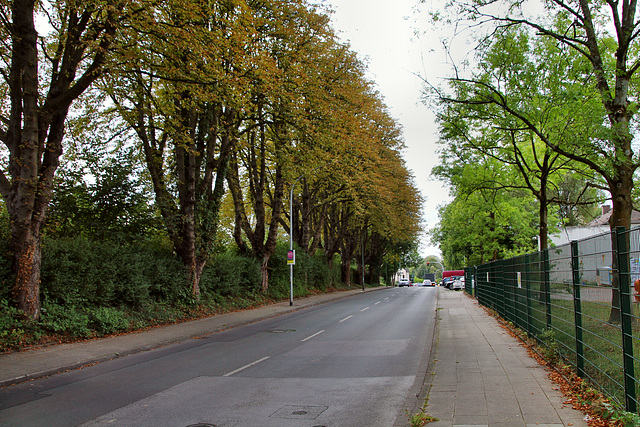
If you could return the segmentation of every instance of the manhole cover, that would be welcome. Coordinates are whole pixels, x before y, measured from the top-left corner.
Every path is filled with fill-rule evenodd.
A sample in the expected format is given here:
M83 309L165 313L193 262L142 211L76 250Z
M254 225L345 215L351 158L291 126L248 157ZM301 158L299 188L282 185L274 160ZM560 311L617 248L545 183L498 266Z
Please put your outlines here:
M274 418L295 419L306 420L312 420L318 417L324 411L329 408L325 406L304 406L288 405L281 408L274 413L269 417Z

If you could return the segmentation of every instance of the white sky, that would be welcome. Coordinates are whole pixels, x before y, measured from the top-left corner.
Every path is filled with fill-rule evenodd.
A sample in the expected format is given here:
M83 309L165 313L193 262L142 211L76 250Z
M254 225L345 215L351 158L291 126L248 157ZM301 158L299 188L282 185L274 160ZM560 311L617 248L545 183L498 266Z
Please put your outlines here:
M334 28L368 66L370 79L376 83L392 115L404 127L404 138L407 147L403 153L407 166L413 174L417 185L426 201L423 210L423 219L425 231L438 223L437 207L450 200L449 191L442 183L431 178L431 169L438 163L439 157L436 151L437 130L433 114L421 101L422 81L416 74L435 82L440 77L450 74L450 69L445 63L437 36L428 31L418 38L413 35L416 29L427 30L429 26L426 13L419 14L416 10L417 0L325 0L336 11L332 18ZM422 256L440 255L439 249L431 245L426 234L419 249Z

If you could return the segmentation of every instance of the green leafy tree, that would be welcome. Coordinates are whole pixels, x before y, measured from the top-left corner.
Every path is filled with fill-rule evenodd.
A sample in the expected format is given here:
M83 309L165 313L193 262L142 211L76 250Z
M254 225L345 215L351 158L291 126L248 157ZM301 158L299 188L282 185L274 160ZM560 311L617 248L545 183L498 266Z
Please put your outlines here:
M531 196L526 197L526 193L516 194L492 193L484 191L477 191L468 195L459 195L451 203L441 207L439 211L439 223L431 232L432 241L441 248L444 264L450 269L457 269L470 265L478 265L493 260L525 253L535 250L536 222L536 215L531 202Z
M118 85L104 85L122 118L136 134L153 187L156 204L175 250L187 269L189 290L193 298L199 299L202 271L213 252L228 165L239 133L241 111L248 99L252 77L261 64L248 60L260 61L260 47L252 11L246 3L219 1L205 3L195 2L167 2L157 6L150 14L141 15L127 34L136 50L120 57Z
M552 89L546 96L553 95L564 104L572 103L577 107L557 120L559 130L576 119L584 125L591 123L576 133L579 137L551 140L547 134L531 129L550 148L568 158L582 163L602 178L612 199L613 209L609 223L612 230L619 226L630 228L634 185L633 176L640 163L632 143L637 111L634 84L640 62L637 58L638 36L637 4L632 0L596 2L585 0L566 2L553 0L544 4L546 14L534 16L528 13L523 3L514 3L502 13L496 14L491 2L474 3L456 2L456 21L472 20L475 26L479 21L490 24L490 34L516 26L529 29L541 43L555 50L555 57L568 58L567 67L558 70L557 75L565 76L583 75L582 83L556 90L554 85L545 85L545 89ZM611 322L619 322L618 287L613 284ZM598 94L599 111L589 107L593 98L585 95L585 87ZM518 117L528 126L528 117L523 114ZM577 61L575 57L581 57L584 61ZM615 256L613 269L617 261Z
M0 32L5 43L0 52L0 64L3 81L0 137L8 153L8 166L0 170L0 192L7 207L11 226L11 249L14 257L13 268L16 277L12 292L15 303L30 319L38 319L40 315L40 282L42 230L62 153L66 120L76 99L103 75L112 50L119 43L118 32L126 23L131 14L143 8L144 2L132 2L91 0L83 2L60 1L50 2L36 2L32 0L17 0L0 2ZM43 19L45 32L39 34L35 24L38 19Z
M86 181L84 168L63 167L57 178L57 184L54 191L47 220L46 232L53 237L63 237L84 236L96 240L112 240L127 241L144 239L158 235L161 225L158 220L156 211L146 187L140 184L141 180L132 148L120 151L113 157L107 157L105 161L88 164L87 176L94 178L90 182ZM79 162L69 162L75 166Z
M481 167L475 167L476 173L465 174L465 180L459 180L458 185L466 185L466 193L479 189L492 189L496 191L515 189L526 189L536 198L538 205L540 248L547 249L549 228L549 209L551 205L591 204L597 199L583 200L588 188L600 184L589 175L587 167L551 149L551 144L562 144L565 140L581 138L587 128L595 129L593 116L599 108L597 98L582 83L583 75L581 71L560 74L561 70L574 64L580 65L580 58L555 55L555 48L544 43L531 44L529 34L518 28L510 28L495 33L489 46L479 53L478 70L469 78L455 77L448 80L453 93L449 94L434 89L441 108L437 118L441 126L441 142L451 154L447 157L454 158L467 149L479 153L472 161ZM583 198L578 200L555 197L556 182L562 182L564 175L570 174L575 177L579 173L583 176L584 190L575 194ZM587 114L586 124L575 111L577 107ZM484 171L490 161L504 165L488 169L491 173ZM436 172L446 176L450 171L439 167ZM567 92L573 93L573 97L566 97ZM466 173L472 169L465 166Z

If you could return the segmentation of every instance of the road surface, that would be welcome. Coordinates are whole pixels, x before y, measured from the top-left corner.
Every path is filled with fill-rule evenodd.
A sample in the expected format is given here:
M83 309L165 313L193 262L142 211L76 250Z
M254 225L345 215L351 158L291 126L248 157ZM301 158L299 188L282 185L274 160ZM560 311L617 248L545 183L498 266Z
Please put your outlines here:
M433 336L436 308L436 288L391 288L365 293L245 326L208 335L181 343L10 387L0 390L0 426L226 426L310 426L382 426L407 425L407 411L412 409L424 380Z

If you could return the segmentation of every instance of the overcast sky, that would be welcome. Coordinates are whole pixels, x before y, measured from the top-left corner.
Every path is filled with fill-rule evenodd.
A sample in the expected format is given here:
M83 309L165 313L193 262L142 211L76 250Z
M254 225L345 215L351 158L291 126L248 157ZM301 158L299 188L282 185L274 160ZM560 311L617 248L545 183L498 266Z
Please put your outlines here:
M368 66L370 79L375 81L393 117L403 126L406 148L403 154L407 165L414 176L416 183L426 201L422 214L426 230L432 227L438 222L437 207L450 200L448 188L430 177L431 169L439 162L436 150L437 128L434 122L434 116L421 101L422 80L416 75L427 77L433 81L449 73L439 47L437 37L430 33L425 13L419 14L416 8L418 0L325 0L334 10L333 25L344 41L349 41L352 48ZM422 255L440 255L439 249L433 246L425 234L419 250ZM414 34L416 30L427 30L426 34L418 38Z

